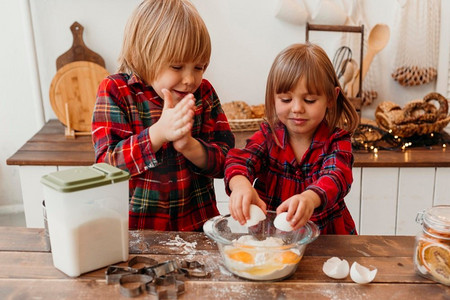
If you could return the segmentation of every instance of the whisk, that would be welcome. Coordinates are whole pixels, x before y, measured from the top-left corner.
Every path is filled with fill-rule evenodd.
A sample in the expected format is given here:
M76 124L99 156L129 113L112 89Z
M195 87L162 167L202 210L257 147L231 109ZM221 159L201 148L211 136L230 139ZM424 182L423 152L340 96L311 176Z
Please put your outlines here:
M351 60L352 58L352 52L350 48L346 46L342 46L337 49L337 50L334 56L333 61L333 66L335 70L336 74L339 80L343 75L346 67L347 62Z

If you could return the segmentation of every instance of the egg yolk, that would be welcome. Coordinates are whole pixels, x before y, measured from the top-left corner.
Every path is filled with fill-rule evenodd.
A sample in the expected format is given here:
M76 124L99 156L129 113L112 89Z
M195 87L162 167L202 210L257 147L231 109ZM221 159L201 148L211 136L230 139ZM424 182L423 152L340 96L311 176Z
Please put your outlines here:
M277 261L283 264L295 264L299 262L300 260L300 256L295 253L291 251L285 251L287 252L283 252L278 256L276 258Z
M242 262L248 264L252 264L254 263L254 259L252 255L249 253L245 251L239 250L235 250L233 251L229 251L227 254L229 258L234 260Z

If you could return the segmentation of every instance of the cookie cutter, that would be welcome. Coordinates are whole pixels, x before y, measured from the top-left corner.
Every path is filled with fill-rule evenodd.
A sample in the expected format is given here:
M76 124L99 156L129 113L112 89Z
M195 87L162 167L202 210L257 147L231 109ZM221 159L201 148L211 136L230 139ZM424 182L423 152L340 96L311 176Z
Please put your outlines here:
M150 275L142 274L128 274L122 276L119 280L119 285L120 291L124 296L131 297L136 297L142 294L146 289L147 284L153 281L154 277Z
M119 283L121 277L128 275L137 274L138 270L129 267L125 267L117 266L111 265L113 266L109 266L105 272L106 283L109 285Z
M200 278L209 277L210 273L205 271L205 266L197 261L184 261L178 262L174 260L170 260L159 263L155 260L151 258L143 256L134 256L128 263L128 267L111 265L106 269L105 274L107 284L112 284L119 283L121 292L124 296L131 297L135 297L141 295L144 291L157 297L157 299L177 299L177 296L185 292L184 282L178 279L181 277L191 277ZM144 267L136 268L137 265L144 265Z
M157 265L159 264L157 260L144 256L136 256L131 259L130 259L127 266L138 271L138 273L146 273L146 271L148 268L152 268ZM136 265L143 265L143 267L139 268L135 268Z
M197 261L182 261L179 270L184 273L187 277L192 278L190 277L199 278L206 278L211 276L210 272L205 271L205 266Z
M150 275L154 275L156 278L164 276L170 273L174 272L180 268L179 264L175 261L173 260L169 260L155 265L146 269L145 273Z
M125 275L136 274L142 274L146 273L147 268L151 268L153 266L157 265L158 263L157 261L151 258L143 256L134 256L128 263L128 267L117 266L113 265L109 266L105 272L106 284L114 284L119 283L120 278ZM145 267L137 268L134 267L139 264L145 265L143 266ZM149 275L154 275L150 273Z
M152 282L146 284L146 292L154 296L158 299L177 299L179 295L185 293L185 286L183 281L177 280L174 275L166 275L168 276L159 277L155 278Z

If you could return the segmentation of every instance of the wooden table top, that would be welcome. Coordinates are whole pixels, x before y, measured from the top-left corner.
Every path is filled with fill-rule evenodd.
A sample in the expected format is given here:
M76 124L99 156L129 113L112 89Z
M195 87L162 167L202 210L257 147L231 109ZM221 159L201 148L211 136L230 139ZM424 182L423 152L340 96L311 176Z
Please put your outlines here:
M7 159L7 164L23 166L28 165L55 166L86 166L95 163L94 151L91 136L78 136L74 139L66 139L64 132L64 126L57 120L50 120L45 126L20 148L17 152ZM379 151L377 155L371 153L360 151L354 151L354 167L450 167L450 150L446 151L446 148L437 146L428 148L410 148L404 151ZM235 132L236 142L236 147L243 147L247 138L253 133L251 132Z
M130 259L138 254L150 257L160 262L170 259L196 260L204 264L207 270L213 274L210 278L194 279L185 279L185 293L178 299L344 299L450 299L450 288L421 277L414 272L413 263L414 236L319 236L317 240L308 245L297 270L291 277L279 282L257 282L241 279L223 271L221 258L215 243L202 233L184 232L159 232L147 230L143 231L129 231ZM71 278L53 267L52 256L44 239L44 229L12 227L0 227L0 299L127 299L119 293L119 285L107 285L105 279L105 268L84 274L76 278ZM354 283L349 276L345 279L337 280L327 277L322 271L322 265L328 259L334 256L345 259L351 264L355 261L365 266L379 269L373 282L362 285ZM138 299L148 298L148 295L140 295Z

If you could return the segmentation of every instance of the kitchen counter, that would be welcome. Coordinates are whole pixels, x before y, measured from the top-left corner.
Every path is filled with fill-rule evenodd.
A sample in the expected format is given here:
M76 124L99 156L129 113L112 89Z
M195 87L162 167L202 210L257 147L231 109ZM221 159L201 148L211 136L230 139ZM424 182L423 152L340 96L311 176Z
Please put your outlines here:
M29 140L13 155L7 159L7 165L38 165L45 166L49 165L56 166L75 166L92 165L94 162L94 153L91 136L78 136L74 139L67 139L64 135L64 126L57 120L49 120L44 127ZM379 151L377 155L362 151L354 151L355 160L354 167L450 167L450 152L439 146L428 148L411 148L404 151ZM247 138L253 133L251 132L236 132L235 134L237 147L243 147Z
M207 271L212 273L211 278L185 279L185 293L178 299L348 299L450 299L450 288L424 278L414 273L413 262L414 236L319 236L317 240L309 244L296 272L290 278L277 282L255 282L241 279L228 273L221 267L222 259L215 243L202 233L186 232L159 232L147 230L129 232L129 243L130 259L136 255L148 256L160 262L172 259L196 260L205 265ZM55 268L52 263L52 257L44 237L44 229L12 227L0 227L0 299L128 299L120 294L119 285L107 285L105 279L105 268L84 274L76 278L70 278ZM339 280L329 278L322 271L322 264L333 255L346 260L351 264L355 261L367 267L374 267L378 269L377 275L372 283L361 285L354 283L349 277ZM137 299L149 298L149 295L140 295Z
M359 233L364 234L392 234L407 235L416 233L419 225L414 221L417 212L434 205L445 204L450 204L448 196L448 183L450 179L450 150L437 146L430 148L410 148L405 151L379 151L377 155L361 151L354 151L353 183L350 193L346 196L345 200L354 219ZM18 166L21 184L26 222L27 227L44 227L41 203L44 198L41 185L39 180L43 175L75 166L88 166L93 164L95 159L91 136L78 136L74 139L67 139L64 134L64 126L57 120L51 120L6 161L8 165ZM228 199L221 179L215 179L215 186L218 208L221 214L228 214ZM241 148L252 132L236 132L236 145ZM384 222L379 222L381 216Z

